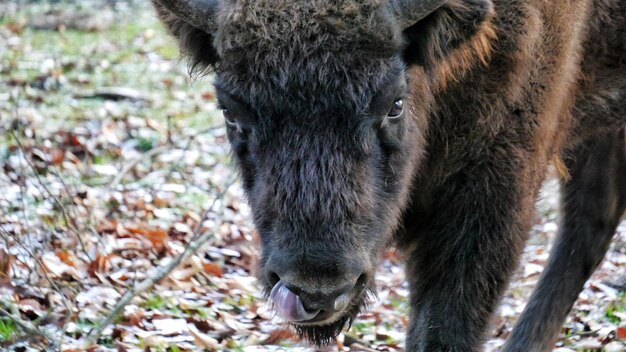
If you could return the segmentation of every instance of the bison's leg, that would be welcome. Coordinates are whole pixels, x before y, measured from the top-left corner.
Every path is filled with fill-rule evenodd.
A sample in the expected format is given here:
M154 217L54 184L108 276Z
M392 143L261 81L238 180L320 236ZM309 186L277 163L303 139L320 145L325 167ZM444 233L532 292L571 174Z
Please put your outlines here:
M551 350L564 320L587 280L604 256L626 205L626 147L624 141L624 130L603 136L579 146L567 162L572 178L569 182L564 183L562 193L562 205L563 217L558 237L552 250L548 264L525 310L519 319L503 351L510 352L517 351L530 352Z
M407 237L414 239L413 248L407 259L407 273L411 287L411 324L407 338L407 351L466 352L479 351L486 328L513 271L516 267L527 234L537 188L541 178L539 162L532 164L532 159L519 148L510 147L505 142L493 144L487 155L482 154L464 162L465 167L458 173L444 180L434 189L431 202L424 206L429 212L420 216L408 215L405 225ZM413 226L412 219L421 219L419 225Z

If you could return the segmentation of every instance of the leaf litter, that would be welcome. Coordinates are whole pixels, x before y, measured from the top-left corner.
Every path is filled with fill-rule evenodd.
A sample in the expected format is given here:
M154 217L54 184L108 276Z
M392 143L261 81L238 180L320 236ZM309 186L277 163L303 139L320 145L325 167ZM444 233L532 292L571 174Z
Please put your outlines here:
M50 3L9 1L0 7L0 234L0 349L11 351L83 351L83 341L126 292L183 251L193 239L196 227L201 233L217 229L210 241L149 291L134 297L89 351L304 351L313 350L275 317L254 281L258 238L250 220L250 213L232 168L224 128L217 111L210 78L190 79L172 40L164 32L145 1L86 1L70 1L61 8ZM620 351L626 349L626 296L623 281L626 258L626 225L622 224L604 263L587 284L563 328L555 351ZM329 350L362 351L402 351L408 320L408 287L405 281L401 255L392 249L383 254L377 276L378 297ZM513 282L503 299L488 336L487 351L497 351L510 332L546 262L551 241L557 230L557 180L545 183L531 237ZM224 211L201 215L215 201ZM13 317L26 324L9 323Z

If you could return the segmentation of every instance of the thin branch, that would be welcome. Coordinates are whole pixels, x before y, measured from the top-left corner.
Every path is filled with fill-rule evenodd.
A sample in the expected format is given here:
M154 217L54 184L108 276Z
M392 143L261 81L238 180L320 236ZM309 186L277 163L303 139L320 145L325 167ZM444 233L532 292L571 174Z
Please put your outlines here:
M75 187L73 186L75 192L71 192L70 188L61 176L55 169L55 166L51 164L49 160L45 160L47 169L47 171L54 176L55 176L64 189L67 196L71 200L73 194L77 194ZM79 217L76 212L75 206L68 207L68 212L71 212L72 217L71 219L75 228L79 228L80 225L83 225L87 231L91 232L92 235L97 236L99 235L93 226L90 226L83 223L81 224L77 223L76 221ZM86 249L86 247L79 235L77 240L81 241L81 246ZM88 256L86 257L90 260L93 260Z
M3 306L0 309L0 315L8 317L9 319L17 325L25 332L30 335L34 335L43 337L45 339L53 346L55 350L59 351L60 349L59 345L52 335L51 335L46 331L39 328L30 322L22 319L19 312L18 308L14 305L0 300L0 306Z
M6 243L9 243L7 239L11 238L18 244L35 263L38 268L40 269L43 274L43 278L50 284L51 288L61 295L64 299L64 303L66 304L66 308L71 312L71 307L67 303L68 298L52 279L48 275L48 270L45 266L33 252L20 240L18 236L12 236L4 227L0 222L0 238L2 236ZM29 270L33 270L30 267L29 265Z
M219 193L210 206L203 213L198 224L195 228L190 243L186 246L184 251L179 254L168 263L154 270L152 275L128 290L120 299L107 316L98 323L96 328L90 332L85 341L84 348L88 348L94 345L102 334L105 328L110 325L132 299L138 295L149 290L156 284L163 280L168 275L185 259L197 251L204 244L214 237L214 234L218 232L221 224L218 220L212 230L201 235L202 223L206 220L216 204L218 200L222 200L224 196L232 184L230 181L221 193ZM221 208L217 213L221 215L225 208L223 204Z
M79 232L74 226L68 215L67 211L61 202L49 189L38 174L35 167L27 157L26 155L26 151L23 145L14 130L10 130L10 134L15 140L19 150L21 151L24 156L24 160L29 167L33 170L33 174L39 185L44 191L52 200L58 208L64 221L67 225L67 226L76 237L81 245L81 249L85 255L90 261L93 260L90 256Z
M4 230L3 224L0 223L0 238L1 236L8 245L9 241L8 237L12 237L15 242L22 248L35 263L40 269L45 279L50 285L52 289L65 299L62 300L66 308L65 313L65 321L68 322L70 318L72 311L72 307L70 304L70 300L67 296L48 275L48 270L43 264L17 236L11 236L5 228ZM63 324L63 333L59 335L59 341L58 345L62 345L64 337L64 333L66 329L67 324ZM32 270L31 266L24 263L29 269L29 274Z

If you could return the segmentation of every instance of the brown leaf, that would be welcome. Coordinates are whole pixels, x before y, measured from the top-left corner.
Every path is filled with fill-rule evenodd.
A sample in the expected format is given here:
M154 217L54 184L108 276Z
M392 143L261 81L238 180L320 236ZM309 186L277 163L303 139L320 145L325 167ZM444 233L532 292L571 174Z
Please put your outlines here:
M203 270L201 259L197 256L193 256L187 260L183 263L182 267L175 270L169 275L170 279L177 281L178 285L182 281L188 281L194 276L199 273Z
M79 139L77 135L72 133L66 132L65 134L65 138L63 142L63 144L67 146L71 146L75 147L78 146L82 146L82 144Z
M13 263L14 259L13 256L8 253L5 249L1 248L0 249L0 279L10 279L11 275L11 267Z
M41 262L43 265L43 269L55 277L61 278L65 278L70 277L76 280L80 280L81 276L74 266L69 265L62 261L60 257L55 254L49 253L45 253L41 258Z
M161 81L167 88L171 88L174 84L174 81L172 79L166 78L167 79L162 79Z
M188 324L187 326L190 333L194 338L194 340L198 347L202 348L215 350L220 349L220 345L218 341L212 337L199 331L194 324Z
M167 207L170 205L170 201L167 200L158 196L155 196L152 202L153 205L158 208Z
M267 338L261 342L261 344L268 345L275 345L286 340L298 340L297 335L291 329L283 328L277 328L279 329L272 330Z
M30 298L25 298L27 299L23 299L19 300L17 304L20 308L20 309L24 308L39 309L39 310L44 309L38 301L34 299Z
M121 340L125 334L125 330L115 327L112 331L111 338L114 340Z
M218 265L214 263L208 262L203 262L202 266L205 272L210 275L218 277L222 277L223 273L222 268Z
M93 261L89 263L88 270L88 272L90 276L94 276L96 274L94 273L106 272L108 268L109 260L111 258L112 254L103 255L103 254L98 253Z
M117 229L118 225L117 221L114 220L102 219L97 223L96 230L99 233L115 233Z
M11 32L17 34L21 34L25 27L25 22L23 21L18 21L16 22L11 22L6 24L6 28Z
M57 148L53 149L49 152L49 159L51 164L54 165L59 165L63 162L65 158L65 154L64 150Z
M43 317L45 314L45 308L41 305L39 301L31 298L22 299L17 302L17 305L19 309L28 319L33 320Z
M127 314L125 314L125 318L126 318L128 323L133 326L139 326L144 318L144 311L140 309L136 309L131 312Z
M201 93L202 98L206 100L215 100L216 98L215 94L212 92L207 92L209 91Z
M165 246L165 242L168 237L168 231L161 229L162 228L142 227L142 228L130 226L125 226L126 230L133 234L142 236L150 241L155 248L161 249Z
M616 338L619 340L626 340L626 326L621 325L617 327L616 334Z
M62 251L58 250L56 251L55 252L56 256L64 263L72 267L76 268L76 264L74 255L71 253L67 251Z

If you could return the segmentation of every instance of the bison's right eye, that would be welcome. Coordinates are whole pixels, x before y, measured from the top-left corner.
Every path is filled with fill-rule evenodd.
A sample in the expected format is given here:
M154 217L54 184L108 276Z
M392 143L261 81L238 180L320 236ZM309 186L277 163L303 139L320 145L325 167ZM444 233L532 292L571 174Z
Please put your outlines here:
M225 120L225 122L228 127L236 129L238 131L242 130L241 129L238 122L231 115L230 111L226 108L222 108L222 112Z

